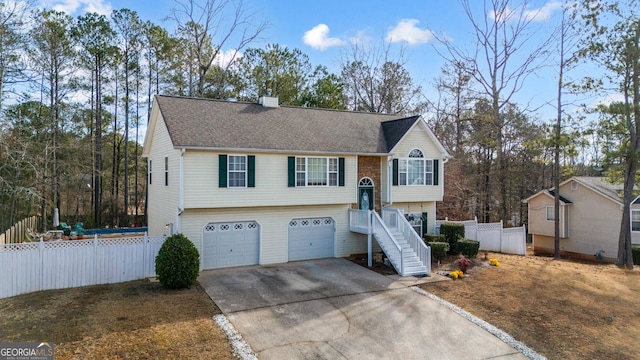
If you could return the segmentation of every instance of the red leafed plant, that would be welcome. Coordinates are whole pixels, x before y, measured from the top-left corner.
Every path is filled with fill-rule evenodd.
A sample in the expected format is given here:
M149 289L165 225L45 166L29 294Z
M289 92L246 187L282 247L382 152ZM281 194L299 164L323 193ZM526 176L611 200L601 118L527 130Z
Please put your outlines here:
M466 272L471 265L471 260L465 257L462 257L456 260L457 267L464 273L466 273Z

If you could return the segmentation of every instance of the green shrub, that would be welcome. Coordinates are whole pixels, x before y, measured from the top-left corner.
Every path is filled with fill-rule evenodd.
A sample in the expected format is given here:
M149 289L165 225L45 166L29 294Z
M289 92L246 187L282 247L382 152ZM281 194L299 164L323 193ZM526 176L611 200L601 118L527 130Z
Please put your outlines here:
M448 244L445 242L431 242L427 244L431 247L431 254L434 259L438 261L443 260L446 255L446 249Z
M479 250L480 242L478 241L468 239L464 239L457 242L457 248L464 257L473 258L477 257Z
M200 260L198 251L194 245L188 238L181 234L176 234L167 238L161 248L155 260L156 272L159 282L164 286L171 289L186 288L191 286L195 283L199 273Z
M463 224L447 222L441 224L440 229L440 234L444 235L449 246L449 253L454 254L458 254L459 250L457 247L457 241L464 238L465 232L465 228Z
M423 238L424 242L428 244L434 242L446 242L446 238L441 234L438 235L434 234L424 234L424 236Z
M640 265L640 247L636 247L632 248L632 257L634 265Z

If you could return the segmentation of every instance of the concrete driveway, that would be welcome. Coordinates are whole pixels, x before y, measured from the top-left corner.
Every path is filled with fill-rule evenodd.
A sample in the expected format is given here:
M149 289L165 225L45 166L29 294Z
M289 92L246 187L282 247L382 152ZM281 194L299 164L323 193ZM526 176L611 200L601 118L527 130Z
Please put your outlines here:
M410 289L406 284L368 270L345 259L321 259L266 266L256 266L203 271L198 280L205 290L261 359L519 359L526 359L519 352L478 326L433 300Z

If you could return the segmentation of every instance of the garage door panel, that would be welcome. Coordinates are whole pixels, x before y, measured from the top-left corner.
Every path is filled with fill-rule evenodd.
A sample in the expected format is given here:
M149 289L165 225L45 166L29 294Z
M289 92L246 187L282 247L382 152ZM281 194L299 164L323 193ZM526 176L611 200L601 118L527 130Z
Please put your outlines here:
M229 223L211 223L205 226L203 241L203 268L208 269L237 266L254 265L259 263L259 252L260 236L259 225L255 222L231 222Z
M330 218L306 218L304 219L294 219L290 221L288 234L289 242L289 261L334 257L334 244L335 222Z

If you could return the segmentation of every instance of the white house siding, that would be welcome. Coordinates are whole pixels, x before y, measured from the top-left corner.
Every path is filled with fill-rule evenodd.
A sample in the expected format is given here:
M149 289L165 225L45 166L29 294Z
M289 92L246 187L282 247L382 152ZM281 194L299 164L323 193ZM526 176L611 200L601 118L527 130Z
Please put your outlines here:
M379 186L380 192L380 198L383 203L388 203L389 201L388 186L390 178L389 177L390 171L389 167L392 165L388 162L393 158L389 157L382 157L380 163L380 182Z
M291 219L318 217L330 217L334 219L336 224L336 257L344 257L354 253L363 253L367 251L367 242L366 237L349 231L349 221L348 214L349 204L334 205L300 206L272 207L231 208L223 209L188 209L181 215L182 233L190 239L202 254L202 245L203 227L210 222L255 221L261 225L261 237L260 264L282 263L288 261L288 224Z
M529 200L528 213L529 234L534 234L548 236L554 236L555 232L554 221L548 221L546 217L546 208L549 206L554 207L554 199L544 194L538 196ZM571 214L573 205L560 205L560 215L561 237L565 238L569 236L568 229L568 223L566 220Z
M179 199L179 172L180 150L175 150L170 139L167 129L160 113L158 113L158 117L153 136L153 140L149 154L153 155L146 160L152 160L152 183L148 185L148 208L147 212L149 235L154 236L169 235L169 230L164 226L170 223L174 225L174 230L177 230L177 215ZM169 173L168 186L165 186L165 176L164 159L168 155L169 163Z
M560 251L581 254L590 256L601 250L605 251L604 256L608 258L617 258L618 238L622 211L619 204L581 185L575 190L571 190L571 181L560 188L560 192L563 196L572 201L569 211L569 237L560 240ZM545 252L553 252L554 246L553 236L538 235L535 225L529 224L531 231L534 235L534 247ZM529 204L530 208L536 204Z
M187 150L184 155L185 209L203 208L259 207L270 206L294 206L310 204L340 204L357 202L356 156L339 156L345 158L345 186L329 187L288 187L288 157L296 154L252 153L220 152ZM218 166L220 154L245 155L254 155L256 165L255 188L219 188ZM322 157L339 157L334 155L312 155Z
M420 123L412 129L393 150L393 154L394 158L407 158L411 150L418 148L422 151L426 159L439 159L439 178L438 185L404 186L392 186L392 199L393 203L400 202L425 201L442 201L443 197L444 177L444 171L442 155L435 143L432 141L422 123Z
M431 202L427 201L428 202L401 202L399 203L395 202L389 206L390 208L401 209L403 210L405 214L414 213L421 213L425 212L428 213L427 219L428 223L427 233L434 233L435 229L436 211L436 202L432 201Z

